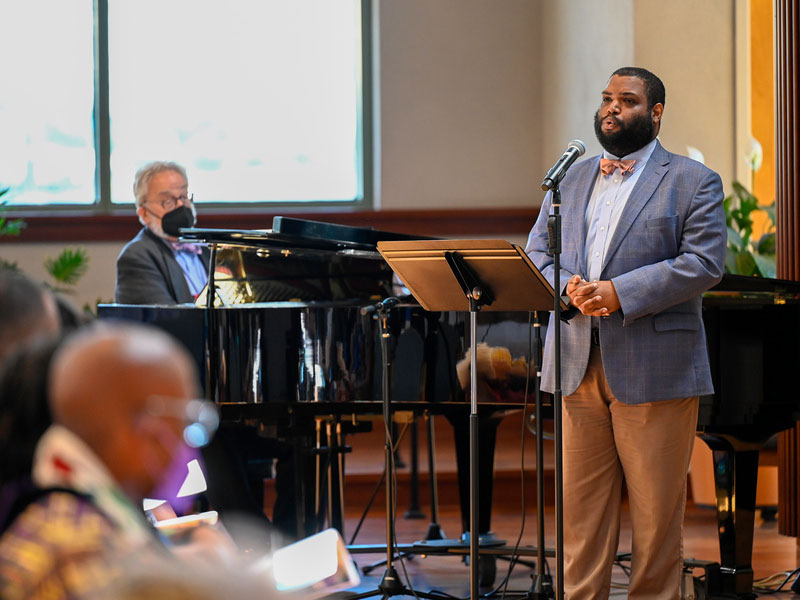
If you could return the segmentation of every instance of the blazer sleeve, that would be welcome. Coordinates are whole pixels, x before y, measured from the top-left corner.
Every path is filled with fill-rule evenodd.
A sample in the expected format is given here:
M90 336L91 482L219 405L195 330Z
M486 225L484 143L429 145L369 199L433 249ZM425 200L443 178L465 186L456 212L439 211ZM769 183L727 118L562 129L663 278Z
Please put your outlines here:
M548 219L552 209L552 192L548 192L543 201L536 222L529 234L525 249L527 255L549 283L553 286L555 272L553 258L548 252L549 246ZM566 285L573 274L561 267L560 272L560 279L559 284L561 297L568 305L568 309L561 313L561 320L568 320L578 314L578 309L570 304L569 298L565 294Z
M115 296L116 302L126 304L176 304L176 300L164 274L159 269L156 261L145 248L133 246L124 249L117 261L117 278Z
M703 173L698 179L681 232L677 256L669 259L642 266L612 278L620 302L625 325L645 315L657 313L696 297L717 283L722 278L726 248L726 226L723 207L723 189L719 175L705 168Z

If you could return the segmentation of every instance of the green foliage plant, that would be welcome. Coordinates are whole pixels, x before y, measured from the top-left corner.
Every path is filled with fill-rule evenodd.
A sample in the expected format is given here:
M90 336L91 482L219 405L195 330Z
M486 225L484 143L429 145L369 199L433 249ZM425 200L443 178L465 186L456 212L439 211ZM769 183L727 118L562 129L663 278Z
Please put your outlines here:
M768 206L759 206L758 199L739 182L734 180L732 194L724 199L724 206L727 229L727 246L725 268L727 273L774 278L776 273L776 254L775 209L774 202ZM767 230L757 239L753 239L753 215L760 212L765 213L768 219Z
M55 283L49 285L55 292L73 293L78 282L88 269L89 256L86 250L81 248L65 248L54 258L47 257L43 266ZM0 237L7 235L18 236L26 226L24 219L8 219L2 216L2 212L6 209L6 202L0 202ZM0 269L18 269L17 263L0 258ZM7 193L9 189L2 189L0 193L0 197Z

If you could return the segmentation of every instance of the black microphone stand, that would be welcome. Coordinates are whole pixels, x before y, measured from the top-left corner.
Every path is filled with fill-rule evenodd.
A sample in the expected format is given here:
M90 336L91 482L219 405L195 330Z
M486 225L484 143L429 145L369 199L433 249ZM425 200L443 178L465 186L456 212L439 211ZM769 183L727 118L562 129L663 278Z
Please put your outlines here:
M382 354L382 395L385 442L385 453L386 537L386 568L380 582L375 590L349 596L349 600L357 600L379 595L383 598L404 595L411 595L429 600L440 600L440 596L409 589L402 582L393 564L396 544L394 521L394 495L395 491L393 461L394 452L391 434L391 412L390 379L393 351L392 335L389 320L391 308L398 303L396 298L388 298L380 303L361 310L366 314L374 312L380 327L380 342Z
M554 592L550 575L545 572L545 533L544 500L543 422L542 411L542 397L540 389L542 356L542 349L541 326L537 312L534 312L534 320L535 342L533 357L535 368L535 426L536 448L537 498L537 571L529 591L525 598L529 600L546 600L554 597Z
M556 522L556 600L563 600L564 592L563 521L563 465L561 364L561 293L560 270L561 238L561 218L560 211L561 197L557 179L551 188L553 213L548 217L548 227L549 241L548 254L552 255L554 271L553 280L554 302L554 330L553 334L555 362L555 385L553 406L555 427L555 500Z

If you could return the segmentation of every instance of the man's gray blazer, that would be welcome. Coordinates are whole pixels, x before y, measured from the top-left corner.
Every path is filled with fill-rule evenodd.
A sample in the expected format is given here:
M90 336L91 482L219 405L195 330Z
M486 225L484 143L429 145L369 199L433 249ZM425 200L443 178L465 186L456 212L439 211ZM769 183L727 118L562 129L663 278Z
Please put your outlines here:
M702 294L722 278L726 247L726 231L721 177L696 161L666 151L658 142L627 202L609 246L600 279L613 281L622 308L606 318L597 319L604 372L612 392L620 401L633 404L713 393L701 310ZM599 170L599 156L574 164L561 183L562 245L560 284L563 291L571 274L585 275L585 213ZM569 395L579 387L587 367L591 341L591 318L578 313L573 319L562 323L562 394ZM525 250L552 285L553 259L547 255L547 218L551 211L551 193L547 194ZM553 324L552 313L546 341L542 390L555 391Z
M143 228L122 250L117 260L117 273L115 302L125 304L155 304L170 305L193 302L194 298L189 289L183 272L172 251L165 242L154 234L148 228ZM207 270L209 257L208 250L204 248L201 257Z

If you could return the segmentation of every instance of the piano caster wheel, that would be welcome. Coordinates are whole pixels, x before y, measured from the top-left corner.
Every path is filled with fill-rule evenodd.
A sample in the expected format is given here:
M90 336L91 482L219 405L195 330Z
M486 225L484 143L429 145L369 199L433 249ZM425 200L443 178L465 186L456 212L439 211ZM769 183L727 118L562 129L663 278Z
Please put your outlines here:
M693 578L693 588L694 594L693 596L694 600L706 600L707 598L705 587L703 582Z
M766 507L761 509L760 513L763 521L768 522L775 522L777 519L777 507Z
M497 571L496 562L496 558L493 556L484 556L479 557L478 568L478 577L479 587L492 587L495 581Z

